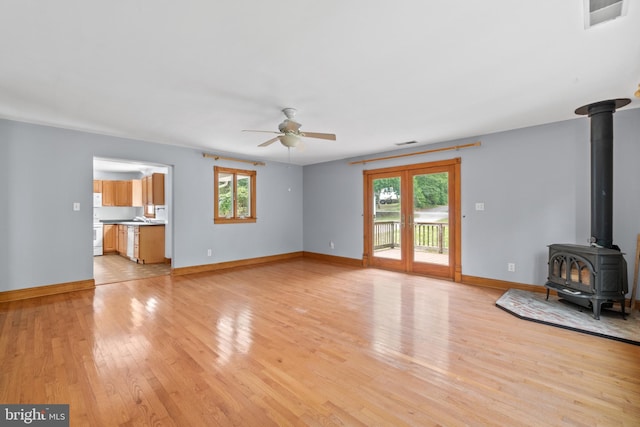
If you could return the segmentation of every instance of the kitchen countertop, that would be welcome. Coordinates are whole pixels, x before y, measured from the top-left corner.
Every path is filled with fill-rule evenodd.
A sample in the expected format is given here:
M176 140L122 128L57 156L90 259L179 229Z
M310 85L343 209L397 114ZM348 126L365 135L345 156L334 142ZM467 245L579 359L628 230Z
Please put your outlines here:
M128 219L124 219L120 220L101 220L100 222L103 224L112 224L132 226L149 226L166 225L166 222L151 222L135 221Z

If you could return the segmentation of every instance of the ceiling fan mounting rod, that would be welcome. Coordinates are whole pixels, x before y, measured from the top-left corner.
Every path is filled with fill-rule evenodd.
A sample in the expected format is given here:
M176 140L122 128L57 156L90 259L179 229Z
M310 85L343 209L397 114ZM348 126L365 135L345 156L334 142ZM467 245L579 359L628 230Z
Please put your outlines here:
M288 108L283 108L282 111L288 119L293 119L295 116L297 111L295 108L287 107Z

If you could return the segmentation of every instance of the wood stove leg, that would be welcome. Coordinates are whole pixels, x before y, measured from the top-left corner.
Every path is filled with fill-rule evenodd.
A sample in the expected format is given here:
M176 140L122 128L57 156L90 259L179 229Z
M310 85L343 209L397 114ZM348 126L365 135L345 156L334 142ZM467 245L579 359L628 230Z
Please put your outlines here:
M595 300L597 301L592 301L593 311L593 315L594 319L598 320L600 319L601 303L602 302Z
M548 302L550 290L548 287L546 290L546 299Z
M624 298L619 302L621 303L622 315L624 320L626 320L625 305L626 305L625 302L626 302Z

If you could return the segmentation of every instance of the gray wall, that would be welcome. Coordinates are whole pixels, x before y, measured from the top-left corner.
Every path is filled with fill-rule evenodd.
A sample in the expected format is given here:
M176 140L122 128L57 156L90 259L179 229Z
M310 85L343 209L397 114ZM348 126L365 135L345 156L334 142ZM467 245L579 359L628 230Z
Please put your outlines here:
M304 167L304 250L313 252L359 259L363 252L363 169L374 169L461 157L462 241L462 273L467 275L543 286L547 273L547 245L553 243L587 244L590 234L589 118L578 118L567 121L411 149L415 151L481 141L480 147L377 162L366 165L349 165L347 161L338 161ZM637 235L640 230L640 109L617 111L614 116L614 240L627 255L631 285ZM485 211L475 211L475 202L485 202ZM507 272L507 265L510 261L516 264L516 272ZM336 249L329 249L329 240L334 240Z
M5 159L8 159L10 154L9 144L5 143L8 137L7 130L0 125L0 284L9 283L9 271L8 267L10 248L7 240L9 233L9 200L11 180L9 168L7 167Z
M265 166L258 167L257 208L258 220L256 224L213 225L213 160L202 158L201 151L184 148L9 121L0 119L0 291L93 279L92 232L92 200L93 156L162 164L172 166L172 187L173 267L184 267L301 251L303 246L302 233L302 167L270 162ZM249 169L254 166L233 162L217 162L222 166ZM81 209L78 213L71 209L74 202L81 202ZM206 256L210 247L213 257Z
M258 170L258 223L238 225L213 225L213 161L205 158L196 150L2 120L0 124L0 291L91 279L93 275L92 238L92 164L93 156L171 165L173 244L173 267L184 267L294 252L302 250L359 259L363 251L363 165L349 166L347 160L302 167L270 162ZM444 143L427 148L482 141L482 147L373 163L365 167L370 169L462 157L462 272L466 275L539 285L545 283L547 244L560 242L586 244L589 234L589 123L586 117L568 121ZM640 229L640 167L640 108L615 112L614 238L631 262L635 254L636 237ZM226 167L251 168L234 162L217 162ZM485 212L474 211L475 202L485 202ZM516 272L507 272L506 263L516 262ZM72 210L73 201L82 203L79 213ZM210 247L214 256L205 255Z

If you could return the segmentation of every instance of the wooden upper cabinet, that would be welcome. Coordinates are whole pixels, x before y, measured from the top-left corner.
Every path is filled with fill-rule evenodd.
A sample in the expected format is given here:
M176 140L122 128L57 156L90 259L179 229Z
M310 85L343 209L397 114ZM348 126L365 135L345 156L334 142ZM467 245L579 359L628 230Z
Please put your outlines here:
M132 185L131 181L115 181L115 206L132 206Z
M143 199L142 180L136 179L131 181L132 190L131 192L132 196L131 202L131 206L138 207L144 206Z
M133 206L132 201L133 194L132 191L132 180L127 180L129 181L125 181L125 197L126 201L124 205L125 206Z
M151 176L147 176L145 181L147 192L146 190L147 195L147 199L145 205L152 205L153 203L153 183L152 178Z
M149 204L148 201L149 199L148 194L148 184L149 178L150 177L146 176L142 178L141 183L142 201L142 205L145 206Z
M143 206L141 180L104 180L99 182L99 187L94 180L94 193L98 187L102 195L102 206L116 206L129 207L134 206L139 207Z
M98 192L102 193L102 206L127 206L140 207L154 205L165 205L164 184L164 174L160 173L155 173L141 179L127 180L94 180L93 183L94 192Z
M164 181L165 175L161 173L152 173L152 180L153 198L151 204L156 205L165 205L165 185Z
M102 206L115 206L115 181L102 181Z
M161 173L153 173L152 175L146 176L142 179L142 203L144 206L151 205L165 205L165 188L164 181L165 175Z

